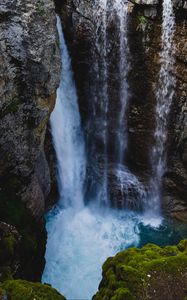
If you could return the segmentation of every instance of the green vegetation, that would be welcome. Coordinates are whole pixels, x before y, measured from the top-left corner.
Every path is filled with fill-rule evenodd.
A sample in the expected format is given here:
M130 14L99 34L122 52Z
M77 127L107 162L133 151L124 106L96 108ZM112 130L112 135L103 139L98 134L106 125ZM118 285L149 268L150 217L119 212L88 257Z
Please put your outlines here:
M170 292L171 300L174 300L177 292L178 300L183 300L186 295L185 286L187 286L187 278L185 275L187 271L187 240L183 240L176 246L168 246L162 247L152 244L148 244L141 249L131 248L125 251L119 253L114 257L107 260L103 266L103 278L100 284L98 293L94 296L94 300L135 300L158 299L164 299L164 293ZM165 295L165 299L169 299Z
M16 97L12 99L12 101L5 105L4 105L0 114L1 119L2 118L6 115L10 113L14 113L18 111L20 103L20 99L19 99Z
M142 16L139 16L137 17L138 21L137 31L145 31L146 27L148 23L148 19L146 17L141 15Z
M1 296L5 295L8 296L8 299L13 300L34 300L32 299L39 300L65 300L65 298L61 295L54 289L50 286L48 285L44 285L39 283L35 283L29 282L22 280L9 280L11 281L6 281L0 286L0 299L2 299Z
M147 18L144 16L138 16L138 19L140 23L145 24L147 23Z
M44 2L40 0L36 3L36 8L37 12L41 15L45 13L45 11Z
M38 270L41 266L42 269L42 258L44 254L40 251L44 251L45 247L45 231L42 231L37 222L33 222L32 217L28 213L23 202L21 201L20 197L16 195L17 187L21 184L16 178L12 178L7 180L0 192L0 220L15 227L17 231L17 234L8 230L2 226L0 233L0 281L11 279L16 275L14 273L17 268L16 265L17 264L16 260L20 261L19 262L19 267L21 266L21 273L24 278L33 280L32 279L33 274L37 274L38 278L40 275ZM18 275L20 269L18 268ZM8 187L12 187L9 189Z
M10 224L14 226L20 227L24 229L24 225L27 225L28 224L27 220L27 213L23 203L21 201L16 195L10 194L10 193L6 195L4 191L2 192L0 192L0 196L2 201L0 201L0 220Z

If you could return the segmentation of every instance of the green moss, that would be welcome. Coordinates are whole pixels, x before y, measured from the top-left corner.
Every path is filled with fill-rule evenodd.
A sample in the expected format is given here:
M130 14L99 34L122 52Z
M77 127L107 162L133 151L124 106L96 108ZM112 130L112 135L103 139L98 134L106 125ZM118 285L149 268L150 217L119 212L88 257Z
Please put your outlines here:
M144 300L149 299L151 293L155 291L162 294L162 290L160 287L166 287L165 291L169 290L172 295L172 289L176 289L172 282L175 282L178 290L181 284L179 299L183 299L184 296L183 285L187 284L187 280L185 276L187 269L187 241L181 241L178 246L168 246L162 247L152 244L147 244L141 249L131 248L125 251L119 253L114 257L107 260L103 266L103 278L100 284L98 293L94 296L94 300L138 300ZM158 295L157 299L159 299Z
M132 294L130 293L129 289L125 288L118 288L115 292L114 296L110 299L113 300L134 300L134 298Z
M9 280L13 279L11 267L6 265L2 267L1 270L2 275L1 278L2 281Z
M1 237L0 244L0 261L1 265L3 264L6 259L10 257L14 254L14 250L16 245L16 240L14 236L10 234L10 235L3 237Z
M15 184L15 189L13 188L9 190L7 186L0 190L0 217L1 221L14 226L17 230L20 237L19 246L15 248L15 240L13 236L8 236L3 238L0 242L0 281L3 277L3 280L12 278L11 276L7 276L7 267L12 269L11 273L14 274L14 267L16 262L17 256L18 255L19 266L18 273L21 269L21 276L25 276L23 277L30 280L35 280L35 274L37 274L37 280L40 276L40 268L43 268L43 262L42 260L44 256L46 238L45 233L41 228L41 224L39 224L31 217L26 209L24 204L18 196L16 196L16 189L18 181L16 180L12 180ZM9 179L8 183L9 185L11 181Z
M16 97L12 99L13 100L8 103L9 104L4 105L0 114L0 116L1 118L10 113L14 113L18 111L20 103L20 99L19 99Z
M37 2L36 5L36 11L41 15L43 15L45 13L45 9L44 4L41 0Z
M16 240L14 236L12 235L9 236L4 238L4 252L11 256L12 254L13 256L15 246L16 244Z
M2 223L0 229L0 281L3 280L12 279L12 272L13 274L12 268L13 262L15 258L15 254L18 241L17 240L17 232L12 232L10 228Z
M19 228L25 228L25 227L28 222L28 215L24 205L21 201L22 200L13 193L14 192L8 193L8 192L7 188L5 191L0 191L0 199L1 197L0 206L0 220ZM13 187L11 191L14 191Z
M39 283L35 283L29 282L22 280L9 280L11 281L6 281L1 285L1 289L2 291L6 291L7 296L12 300L34 300L32 299L39 300L65 300L65 298L61 295L54 289L48 285L44 285Z
M179 250L180 251L182 252L187 251L187 240L184 240L180 241L180 242L177 247Z
M139 23L140 22L145 24L146 22L147 24L147 18L145 16L141 15L142 16L138 16Z
M148 23L148 19L144 16L142 15L137 17L138 22L137 31L145 31L146 28Z

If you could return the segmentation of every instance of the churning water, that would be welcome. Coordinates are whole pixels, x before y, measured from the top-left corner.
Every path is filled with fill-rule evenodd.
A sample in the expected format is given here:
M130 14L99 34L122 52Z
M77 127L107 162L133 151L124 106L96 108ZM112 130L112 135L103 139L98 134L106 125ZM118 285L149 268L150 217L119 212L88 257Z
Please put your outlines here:
M102 265L106 259L121 250L133 245L137 246L139 242L138 225L137 217L133 213L121 212L113 210L103 212L93 207L86 207L78 212L71 208L55 212L54 210L48 217L47 224L48 239L46 255L46 265L43 277L43 281L50 283L69 299L91 299L96 292L101 279L102 269Z

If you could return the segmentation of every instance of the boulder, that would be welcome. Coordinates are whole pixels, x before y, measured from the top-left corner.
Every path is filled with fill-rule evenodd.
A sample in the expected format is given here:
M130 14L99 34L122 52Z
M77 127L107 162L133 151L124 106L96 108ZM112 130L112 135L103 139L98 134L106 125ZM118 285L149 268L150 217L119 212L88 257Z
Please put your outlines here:
M132 248L119 253L114 257L108 258L103 267L102 279L99 286L99 290L92 300L115 300L159 300L184 300L187 295L186 287L187 285L187 241L183 240L176 246L166 246L160 247L153 244L146 244L142 249Z

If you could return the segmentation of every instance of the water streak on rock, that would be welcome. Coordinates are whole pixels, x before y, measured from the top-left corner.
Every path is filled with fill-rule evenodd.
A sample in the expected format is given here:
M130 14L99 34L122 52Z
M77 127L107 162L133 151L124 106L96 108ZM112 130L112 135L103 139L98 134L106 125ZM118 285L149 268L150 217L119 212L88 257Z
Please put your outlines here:
M151 152L151 157L152 171L153 175L150 184L150 198L146 208L148 214L159 215L161 209L162 179L167 167L166 143L167 139L167 132L168 120L171 108L173 98L174 94L175 80L174 71L174 67L175 59L174 61L175 48L173 42L174 35L175 29L175 21L173 9L173 5L171 0L164 0L163 5L163 14L161 44L162 49L160 55L160 60L161 66L159 74L158 84L156 92L156 109L155 113L156 125L154 135L155 140L155 144Z

